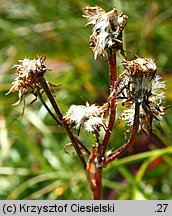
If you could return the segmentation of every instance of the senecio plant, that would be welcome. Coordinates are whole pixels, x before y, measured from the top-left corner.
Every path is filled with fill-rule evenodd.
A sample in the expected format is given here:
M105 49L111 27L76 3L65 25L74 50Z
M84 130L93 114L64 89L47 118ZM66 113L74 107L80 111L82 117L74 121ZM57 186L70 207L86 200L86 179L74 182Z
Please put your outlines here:
M8 93L14 92L18 92L19 100L14 105L18 105L22 100L24 103L22 115L23 115L25 106L25 98L28 94L32 94L41 101L51 116L62 129L64 129L69 137L78 157L82 164L85 171L88 183L92 193L93 199L102 199L102 171L109 163L123 155L132 146L136 139L140 130L151 138L153 122L158 123L163 115L166 108L162 106L162 102L165 97L164 94L165 84L157 73L157 68L153 59L137 57L133 60L128 60L123 49L123 31L126 26L126 21L128 17L122 13L120 15L115 7L111 11L106 12L101 8L97 6L94 7L88 6L84 8L85 14L84 16L88 21L87 25L93 26L92 33L90 37L90 45L94 55L94 59L108 57L109 69L109 95L106 102L103 105L87 103L82 105L71 105L67 112L63 115L52 93L52 84L48 82L44 76L49 69L45 66L45 57L42 56L32 60L27 58L20 60L15 66L17 74L17 78L12 82L12 86ZM119 148L113 151L108 149L109 140L113 129L116 117L117 104L122 104L123 109L117 119L121 121L125 121L128 126L127 132L128 140ZM80 139L80 134L86 131L90 133L95 137L95 143L86 146ZM121 74L117 76L116 57L116 53L119 51L123 58L122 65L125 71ZM53 107L51 109L46 103L42 96L44 92ZM90 145L92 150L90 152Z

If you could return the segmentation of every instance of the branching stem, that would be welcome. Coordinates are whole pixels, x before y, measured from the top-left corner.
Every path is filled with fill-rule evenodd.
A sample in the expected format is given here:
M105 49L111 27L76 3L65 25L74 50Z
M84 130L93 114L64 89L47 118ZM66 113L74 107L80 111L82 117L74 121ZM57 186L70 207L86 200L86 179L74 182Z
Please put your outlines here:
M39 81L47 96L54 110L58 117L58 119L64 128L70 139L80 160L81 161L84 168L85 170L86 166L86 163L85 158L84 158L79 146L76 138L71 131L69 127L65 122L64 120L63 122L63 116L53 96L45 79L43 76L40 76L40 77Z
M113 127L115 119L116 112L115 97L112 97L110 101L110 110L108 126L103 140L101 145L99 142L97 149L97 153L95 157L95 152L93 152L94 158L96 160L94 160L90 166L87 166L87 176L89 176L89 172L92 172L91 169L88 169L88 167L91 168L94 167L94 174L93 176L91 175L94 180L95 186L93 187L90 186L91 189L93 194L93 199L101 199L102 197L102 175L103 171L106 148L107 148L111 134ZM116 52L113 52L111 49L108 54L109 60L109 65L110 69L109 76L109 83L110 95L111 93L115 87L115 83L117 78L116 63ZM88 178L88 182L90 181Z
M41 93L38 91L37 90L37 94L40 100L50 115L56 122L58 125L62 126L60 122L54 114L50 109L46 103L45 102L43 98Z
M129 149L134 143L137 137L138 132L139 128L139 108L140 110L139 105L140 107L139 103L136 103L135 106L135 114L133 124L132 133L129 140L128 141L128 142L112 153L106 160L106 165L113 161L114 160L118 158L129 150Z

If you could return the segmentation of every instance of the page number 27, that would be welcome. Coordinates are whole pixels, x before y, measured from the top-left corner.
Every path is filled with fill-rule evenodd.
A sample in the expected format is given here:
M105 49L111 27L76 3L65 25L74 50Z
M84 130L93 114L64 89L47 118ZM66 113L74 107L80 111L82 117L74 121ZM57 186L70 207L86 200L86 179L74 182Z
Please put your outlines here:
M169 204L157 204L157 210L154 212L166 212L168 205Z

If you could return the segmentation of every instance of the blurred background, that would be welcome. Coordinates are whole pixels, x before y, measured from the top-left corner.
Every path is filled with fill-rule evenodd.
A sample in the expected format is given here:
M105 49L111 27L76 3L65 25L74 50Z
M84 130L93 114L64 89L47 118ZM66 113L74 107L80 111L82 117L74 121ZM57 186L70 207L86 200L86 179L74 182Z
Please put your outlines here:
M5 96L11 86L11 82L15 79L16 74L12 67L19 59L28 58L32 59L39 55L46 55L46 66L53 70L46 72L46 79L50 82L56 84L63 84L53 92L64 115L71 104L83 104L87 101L102 104L108 96L108 68L107 57L94 61L92 52L89 46L90 26L84 27L87 21L82 16L83 12L82 8L88 5L94 6L98 5L107 11L116 6L119 11L129 16L124 35L124 48L129 59L134 59L135 55L154 58L158 68L158 72L166 82L167 88L165 105L171 105L172 99L172 56L171 52L172 44L172 6L170 0L163 1L157 0L142 1L132 0L65 0L0 0L0 199L91 199L91 194L88 187L83 169L72 148L67 149L71 154L65 154L64 148L70 141L62 129L57 127L42 105L38 100L30 106L33 96L27 96L27 105L24 116L19 120L18 118L22 112L23 104L12 108L11 104L18 100L17 92ZM171 108L166 111L165 117L161 121L161 126L155 125L152 140L148 140L144 134L140 133L133 148L125 157L113 162L104 170L103 187L103 199L172 199L172 112ZM115 149L125 142L124 132L126 128L125 124L116 122L108 149ZM95 138L87 134L80 137L90 150ZM118 54L118 74L124 70L121 65L122 57Z

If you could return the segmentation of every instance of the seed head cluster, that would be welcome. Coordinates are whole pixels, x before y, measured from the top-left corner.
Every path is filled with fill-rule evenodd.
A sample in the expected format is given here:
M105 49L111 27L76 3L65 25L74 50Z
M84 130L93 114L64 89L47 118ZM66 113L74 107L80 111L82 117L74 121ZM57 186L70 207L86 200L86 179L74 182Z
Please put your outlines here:
M86 106L82 105L72 105L67 112L63 119L72 127L75 127L78 131L79 134L81 127L82 127L87 131L94 134L99 134L100 129L103 128L106 130L106 125L104 121L103 117L108 108L108 105L106 104L102 105L104 106L99 106L95 104L89 105L89 103L86 103Z
M39 57L36 59L31 60L26 58L18 61L18 64L14 65L13 68L16 68L17 77L16 78L12 83L12 86L8 93L5 95L7 95L12 92L18 92L18 94L19 100L14 104L12 105L16 105L20 103L20 102L27 93L31 93L35 94L37 90L41 89L41 87L39 83L39 76L40 74L44 74L46 71L47 70L44 64L43 64L45 60L45 57Z
M162 102L165 97L164 94L165 84L157 73L157 69L156 65L152 59L144 58L137 58L131 61L125 60L121 63L126 70L115 80L115 87L110 96L109 101L102 106L86 103L86 105L72 105L62 119L67 124L71 127L75 127L78 131L78 135L82 127L87 131L93 134L99 135L99 133L102 128L107 132L107 127L105 123L105 114L108 112L112 97L115 97L115 103L122 103L124 110L120 117L121 120L126 120L129 126L133 126L136 118L138 119L140 129L147 133L151 134L152 128L152 122L154 121L158 122L160 118L164 115L165 108L162 106ZM83 16L88 19L88 23L85 25L93 25L92 33L90 37L90 44L93 51L95 60L98 56L103 57L106 51L111 57L119 50L124 57L123 43L122 38L123 31L126 25L127 16L122 14L119 15L117 9L114 7L112 11L107 12L98 6L92 7L88 6L84 8L87 14ZM18 92L19 100L14 105L18 105L23 98L24 102L26 93L31 93L37 96L38 91L42 89L40 82L40 78L47 70L44 64L45 58L43 56L32 60L25 58L13 66L16 70L17 75L16 79L12 82L12 86L7 95L12 92Z
M138 58L132 61L124 61L122 63L126 70L119 77L117 81L116 92L117 103L121 102L126 107L120 118L127 121L128 125L133 125L135 114L135 110L136 104L138 104L139 110L139 125L142 130L146 132L151 132L152 128L152 121L158 121L164 113L164 108L162 105L162 101L165 97L163 90L166 88L165 83L161 81L161 77L157 73L157 67L152 59L142 58Z
M128 17L127 16L122 14L118 15L118 11L114 6L114 9L106 13L103 9L97 6L93 7L87 6L87 7L83 9L89 14L87 16L83 16L88 19L88 21L87 25L93 25L92 35L90 37L90 44L92 49L94 53L94 58L96 59L98 55L102 57L103 55L104 57L104 50L108 51L110 49L115 49L115 51L121 50L122 54L123 52L122 32L126 24L125 22Z

